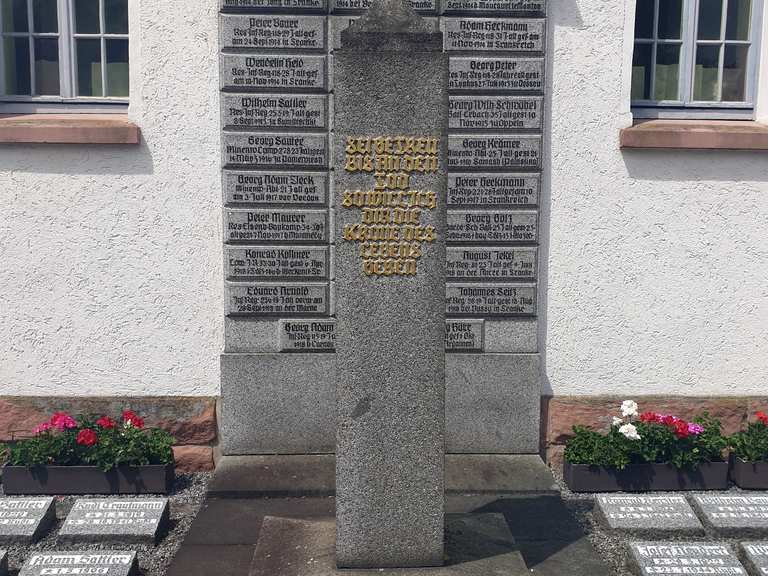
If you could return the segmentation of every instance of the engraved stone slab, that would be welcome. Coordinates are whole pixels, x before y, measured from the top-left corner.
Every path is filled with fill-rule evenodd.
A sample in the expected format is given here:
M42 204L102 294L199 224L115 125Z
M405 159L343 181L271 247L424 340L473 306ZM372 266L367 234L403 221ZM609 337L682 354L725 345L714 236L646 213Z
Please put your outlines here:
M323 129L327 127L327 97L323 95L231 94L224 93L222 97L222 125L228 127L265 128L298 128Z
M693 495L693 501L694 505L700 513L705 525L716 530L722 534L747 537L764 535L768 534L768 493L760 493L752 495Z
M326 56L263 54L254 55L246 54L220 54L220 84L223 89L250 90L281 89L326 90Z
M445 345L446 351L475 352L482 352L484 349L484 325L485 321L481 319L474 319L456 320L451 319L446 320L445 341Z
M534 280L536 276L537 249L533 247L517 248L485 248L449 247L447 251L447 277L451 279L488 280Z
M0 543L28 543L35 542L44 536L55 520L55 504L53 498L31 498L1 497L0 502Z
M449 168L539 168L541 163L541 137L536 135L483 136L449 135L448 158Z
M284 352L334 351L336 336L334 319L318 319L316 320L280 320L278 329L279 335L280 350Z
M647 534L652 537L658 534L687 534L691 535L702 534L705 530L691 507L683 496L659 496L597 495L596 515L609 529L625 531L635 534Z
M7 552L4 550L0 550L0 576L7 576L8 572L8 565Z
M448 174L448 189L447 202L449 206L512 206L537 205L540 186L540 174L456 174Z
M768 576L768 541L761 542L745 542L741 544L741 555L743 562L751 576Z
M325 50L325 17L316 16L265 15L220 14L220 46L225 49L284 49Z
M503 129L507 130L518 129L540 130L542 126L542 109L543 97L480 96L451 96L449 100L450 107L449 122L449 128L456 129Z
M222 165L251 165L268 167L291 166L323 169L327 167L327 140L325 134L282 134L239 132L222 132Z
M220 0L220 8L225 11L229 10L233 11L268 10L291 10L292 12L311 11L325 11L327 7L326 0Z
M371 7L372 0L331 0L331 9L333 12L356 11L361 11L366 10ZM434 13L437 9L438 0L410 0L410 4L413 9L419 12L426 13Z
M741 576L746 576L746 571L735 556L727 546L719 544L710 544L687 542L640 542L630 544L630 562L636 573L640 576L649 576L663 574L667 574Z
M236 283L226 282L227 304L227 315L298 315L329 314L329 287L327 283Z
M544 13L546 6L545 0L444 0L444 14L459 13L484 14L495 13L503 15L514 15L524 13Z
M329 40L332 50L338 50L341 46L341 32L350 26L352 22L361 17L358 15L342 15L338 16L329 16ZM439 31L439 23L437 17L424 16L422 20L427 26L430 31Z
M324 173L232 171L228 170L223 172L223 186L226 204L275 204L327 206L328 176Z
M328 248L319 246L256 246L250 247L226 246L225 267L227 278L232 280L249 279L311 279L322 280L328 278Z
M98 574L104 576L137 576L139 572L136 551L115 551L99 550L97 551L78 551L54 553L35 553L30 555L21 569L19 576L70 575Z
M296 243L311 242L326 242L328 237L327 212L323 210L251 209L237 209L227 208L225 212L225 227L224 238L225 242L257 242L261 243L280 242L292 242Z
M532 285L484 284L451 283L446 285L446 313L455 316L492 316L496 317L511 316L527 316L536 314L536 287Z
M462 58L452 57L449 64L449 90L494 90L508 92L524 91L529 92L542 92L544 87L544 60L540 58L490 58L472 57Z
M169 506L167 498L133 499L78 499L69 513L59 533L59 541L63 543L110 541L156 544L167 530L169 521Z
M537 228L537 212L523 211L466 211L450 210L448 214L448 242L502 242L506 243L519 242L534 242L538 241Z
M545 20L541 19L468 18L444 18L441 25L444 35L444 50L449 51L467 51L471 50L482 51L539 52L544 51Z

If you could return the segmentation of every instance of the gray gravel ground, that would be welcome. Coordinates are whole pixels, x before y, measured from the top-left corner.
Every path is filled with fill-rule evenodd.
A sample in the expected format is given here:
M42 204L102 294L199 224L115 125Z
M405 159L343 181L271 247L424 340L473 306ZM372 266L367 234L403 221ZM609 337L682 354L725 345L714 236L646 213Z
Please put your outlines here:
M157 546L143 545L128 545L124 546L89 544L61 546L57 545L57 536L64 519L77 498L87 497L102 498L107 496L69 496L56 498L57 523L45 538L32 545L1 546L9 553L10 576L15 576L27 557L33 552L78 550L125 549L137 551L141 573L146 576L163 576L168 566L175 555L203 501L208 483L212 477L212 473L178 474L172 492L169 496L170 510L170 524L168 533ZM137 498L142 496L121 495L120 498ZM0 496L4 495L1 486Z

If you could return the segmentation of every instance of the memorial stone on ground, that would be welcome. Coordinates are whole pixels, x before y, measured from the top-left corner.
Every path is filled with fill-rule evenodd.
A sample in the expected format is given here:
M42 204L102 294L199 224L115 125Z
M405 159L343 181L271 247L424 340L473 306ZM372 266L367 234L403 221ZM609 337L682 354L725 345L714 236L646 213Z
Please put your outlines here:
M747 572L741 564L736 556L726 545L689 542L659 542L630 543L630 565L638 576L653 576L661 574L739 576L746 576Z
M105 499L78 499L69 513L59 533L59 542L108 542L156 544L168 528L169 516L169 500L162 498L143 499L107 498Z
M758 542L745 542L741 544L741 554L744 564L751 576L768 576L768 541L762 541Z
M53 498L20 498L2 497L0 501L0 543L28 543L37 541L45 535L55 520L55 503Z
M35 553L30 555L19 572L19 576L74 575L97 574L104 576L138 576L139 572L136 552L130 551L117 551L99 550L97 551L77 551L50 553Z
M724 535L742 537L758 537L768 535L768 494L764 493L757 494L731 495L694 495L693 499L694 505L698 510L705 525Z
M596 499L596 514L604 525L613 530L618 530L632 534L653 536L666 534L691 535L702 534L705 530L684 496L646 496L624 495L598 495Z

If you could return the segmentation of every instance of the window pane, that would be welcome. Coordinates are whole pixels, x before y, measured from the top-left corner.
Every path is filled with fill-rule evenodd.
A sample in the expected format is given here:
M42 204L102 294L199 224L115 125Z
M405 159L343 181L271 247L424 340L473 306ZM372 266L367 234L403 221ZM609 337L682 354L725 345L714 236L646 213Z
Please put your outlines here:
M748 47L741 45L726 45L724 56L723 81L722 101L736 101L740 102L745 100L745 85L748 51Z
M699 45L697 49L694 82L694 100L703 101L715 101L719 100L718 70L720 46L705 46Z
M633 56L632 73L632 81L631 96L632 100L650 100L651 75L652 69L651 63L652 53L652 46L649 44L635 44Z
M720 39L721 24L722 16L722 0L700 0L699 6L698 23L698 39L703 40L715 40Z
M99 0L75 0L75 31L79 34L96 34L100 33Z
M727 8L726 35L726 39L731 40L749 40L750 22L750 0L729 0Z
M128 0L104 0L105 16L105 25L106 33L113 34L128 34Z
M78 96L102 96L101 51L100 40L96 39L77 39L76 43L77 59L77 74Z
M654 100L678 100L679 61L680 57L680 45L672 45L658 44L657 49L654 95Z
M59 85L58 38L37 38L34 40L35 50L35 70L36 92L39 95L59 95L60 91Z
M659 0L658 38L667 39L681 39L682 4L682 0Z
M636 0L635 38L649 39L653 38L654 4L654 0Z
M26 0L0 0L2 3L3 32L28 32L28 22L27 5Z
M4 76L5 78L6 94L11 95L31 95L31 89L30 62L29 43L28 38L7 38L3 39L4 57L3 68L5 72Z
M106 39L106 45L107 67L107 78L108 96L127 97L129 93L129 61L128 40Z
M58 17L56 0L33 0L33 22L34 32L39 33L54 33L58 32Z

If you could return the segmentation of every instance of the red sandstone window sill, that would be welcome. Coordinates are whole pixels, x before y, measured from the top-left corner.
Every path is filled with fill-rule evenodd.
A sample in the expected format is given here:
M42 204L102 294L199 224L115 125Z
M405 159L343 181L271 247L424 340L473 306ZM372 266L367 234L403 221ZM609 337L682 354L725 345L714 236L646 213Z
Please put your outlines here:
M138 144L140 140L140 131L137 125L131 122L126 115L120 114L0 114L0 143L45 143L68 144Z
M748 150L768 150L768 125L751 121L697 120L642 120L635 123L633 127L620 130L620 147L626 149L637 148Z

